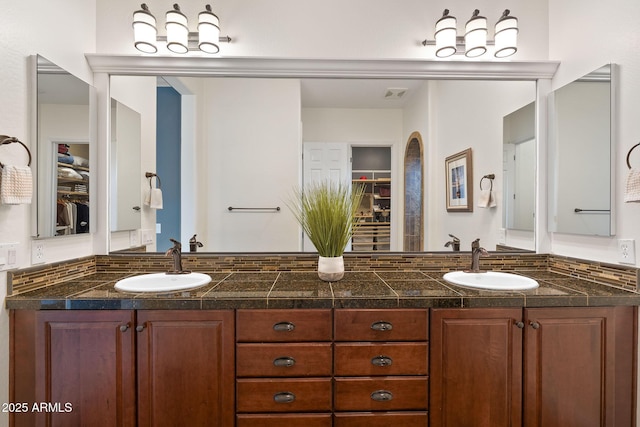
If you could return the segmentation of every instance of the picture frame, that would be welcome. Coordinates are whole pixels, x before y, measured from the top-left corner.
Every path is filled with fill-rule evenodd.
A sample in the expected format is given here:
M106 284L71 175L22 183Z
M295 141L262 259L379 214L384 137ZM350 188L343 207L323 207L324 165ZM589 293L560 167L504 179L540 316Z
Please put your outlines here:
M462 151L445 158L446 188L446 210L449 212L473 212L473 181L472 152L471 148Z

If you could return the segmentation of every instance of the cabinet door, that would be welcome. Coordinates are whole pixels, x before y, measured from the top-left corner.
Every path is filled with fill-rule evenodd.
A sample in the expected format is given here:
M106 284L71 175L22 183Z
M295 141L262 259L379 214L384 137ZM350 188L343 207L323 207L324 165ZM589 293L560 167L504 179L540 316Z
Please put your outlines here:
M431 320L431 357L430 402L431 426L489 426L493 427L508 426L519 426L521 422L522 394L522 330L516 324L522 319L522 310L506 308L482 309L433 309Z
M631 307L585 307L581 308L543 308L526 310L525 347L525 426L555 427L632 426L632 413L634 392L632 375L634 363L636 324L635 308Z
M167 310L163 311L138 311L137 324L141 331L137 334L138 364L138 400L139 426L207 426L234 426L234 322L233 311L181 311Z
M29 412L15 415L13 426L135 426L135 370L134 337L132 329L134 316L132 311L20 311L12 313L12 352L16 361L12 363L14 401L29 403Z

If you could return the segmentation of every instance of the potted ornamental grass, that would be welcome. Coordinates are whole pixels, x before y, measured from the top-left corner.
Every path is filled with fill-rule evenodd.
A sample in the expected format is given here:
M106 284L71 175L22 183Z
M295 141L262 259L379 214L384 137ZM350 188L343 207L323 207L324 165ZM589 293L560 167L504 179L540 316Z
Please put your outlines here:
M357 226L357 222L355 218L364 194L364 186L360 185L351 186L347 184L327 181L320 181L294 191L294 195L288 205L297 220L310 240L314 245L319 255L318 264L318 272L319 278L325 281L338 281L344 276L344 265L343 254Z

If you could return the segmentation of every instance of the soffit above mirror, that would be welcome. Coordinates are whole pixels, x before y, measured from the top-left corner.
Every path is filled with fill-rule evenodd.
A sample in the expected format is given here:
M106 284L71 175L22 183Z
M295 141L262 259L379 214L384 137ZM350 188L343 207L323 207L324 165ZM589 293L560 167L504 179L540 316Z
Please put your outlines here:
M386 60L348 60L314 59L260 58L227 58L121 55L85 54L86 58L93 71L115 75L155 75L206 76L263 77L352 78L404 78L502 80L531 80L552 78L559 65L559 61L515 61L511 62L481 61Z

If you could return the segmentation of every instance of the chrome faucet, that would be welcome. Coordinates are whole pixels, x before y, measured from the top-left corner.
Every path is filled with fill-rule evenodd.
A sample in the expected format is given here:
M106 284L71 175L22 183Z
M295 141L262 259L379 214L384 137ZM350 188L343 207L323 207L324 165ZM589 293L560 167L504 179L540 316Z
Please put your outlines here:
M450 241L446 242L444 246L447 247L451 246L453 251L460 251L460 239L455 236L451 234L449 234L449 238L450 237L453 239Z
M479 247L474 247L472 250L472 260L471 267L469 271L474 273L478 273L482 271L480 270L479 265L479 260L481 256L487 256L490 254L484 248L477 246Z
M165 257L171 255L173 259L173 269L166 273L168 274L187 274L191 272L182 269L181 246L180 242L172 238L168 239L175 245L165 253Z

